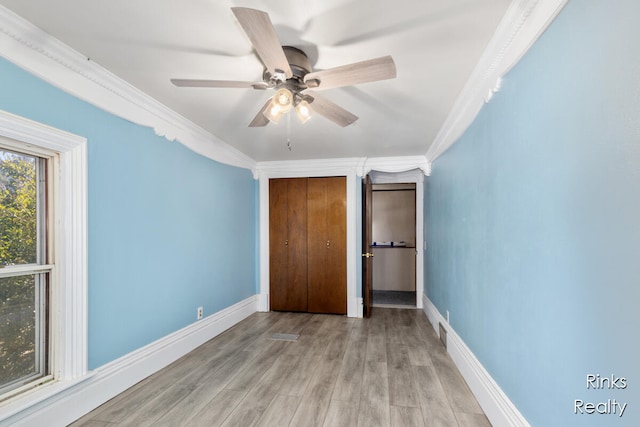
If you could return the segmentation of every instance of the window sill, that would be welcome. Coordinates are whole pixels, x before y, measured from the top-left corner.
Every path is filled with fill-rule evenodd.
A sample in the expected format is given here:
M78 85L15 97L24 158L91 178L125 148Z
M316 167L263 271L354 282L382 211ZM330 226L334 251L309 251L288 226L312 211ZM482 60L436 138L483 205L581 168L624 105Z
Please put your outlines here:
M31 412L30 410L35 407L42 404L46 405L45 401L52 399L66 391L88 380L94 376L96 372L90 372L79 378L68 380L60 380L40 385L30 390L10 398L0 403L0 423L23 412Z

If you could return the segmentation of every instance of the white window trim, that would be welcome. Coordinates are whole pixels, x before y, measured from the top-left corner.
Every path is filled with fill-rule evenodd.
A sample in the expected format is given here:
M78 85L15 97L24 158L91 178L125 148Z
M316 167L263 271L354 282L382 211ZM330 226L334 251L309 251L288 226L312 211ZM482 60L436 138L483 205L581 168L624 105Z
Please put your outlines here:
M41 124L0 110L0 136L12 139L15 146L34 153L42 149L55 153L52 180L54 198L51 207L55 221L53 225L55 262L51 279L56 284L50 298L51 332L51 371L55 381L0 403L0 421L30 408L67 387L87 377L87 349L88 345L87 314L87 139L82 137Z

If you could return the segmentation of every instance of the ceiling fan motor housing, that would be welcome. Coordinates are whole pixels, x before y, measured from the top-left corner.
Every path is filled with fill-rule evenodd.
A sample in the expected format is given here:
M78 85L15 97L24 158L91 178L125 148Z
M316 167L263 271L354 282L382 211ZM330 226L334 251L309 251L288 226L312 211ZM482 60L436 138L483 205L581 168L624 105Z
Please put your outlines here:
M283 50L288 61L294 76L294 78L297 78L301 81L303 81L304 77L307 73L311 72L311 65L307 56L303 51L297 48L290 46L283 46Z
M283 46L282 48L284 52L291 69L293 76L276 84L276 87L285 86L293 92L298 92L306 89L308 85L304 83L304 76L311 72L311 64L306 54L301 50L295 47L289 46ZM269 82L274 79L279 80L266 69L265 68L263 76L265 82Z

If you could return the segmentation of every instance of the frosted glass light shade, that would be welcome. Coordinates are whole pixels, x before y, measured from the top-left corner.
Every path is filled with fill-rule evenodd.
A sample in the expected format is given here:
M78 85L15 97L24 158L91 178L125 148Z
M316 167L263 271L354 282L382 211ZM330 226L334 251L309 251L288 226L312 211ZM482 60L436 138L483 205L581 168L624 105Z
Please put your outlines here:
M311 109L307 101L303 100L302 100L295 106L296 113L299 119L303 124L311 118Z
M273 97L273 105L278 108L280 112L284 113L288 112L291 108L293 104L293 95L291 91L285 88L278 89Z

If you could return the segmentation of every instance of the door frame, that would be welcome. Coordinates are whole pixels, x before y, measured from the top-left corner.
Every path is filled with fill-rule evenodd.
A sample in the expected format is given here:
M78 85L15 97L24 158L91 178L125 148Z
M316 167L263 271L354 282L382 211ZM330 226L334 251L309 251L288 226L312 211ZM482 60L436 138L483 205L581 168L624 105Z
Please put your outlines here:
M373 184L368 173L362 180L362 206L361 213L362 217L361 221L362 237L361 241L362 247L361 251L362 274L361 280L362 284L363 317L368 318L371 316L373 300L373 253L371 252L372 238L373 209L372 190Z
M423 309L424 305L424 252L426 249L426 237L424 233L424 182L425 174L420 170L416 169L403 172L388 172L373 170L369 172L372 184L390 184L415 183L416 187L416 278L416 309Z
M259 181L259 216L260 254L259 258L260 266L260 288L258 298L258 311L265 312L270 311L269 300L269 207L269 179L274 178L332 177L339 176L346 176L347 195L346 210L347 232L346 236L347 262L347 317L361 317L362 310L358 303L356 288L358 284L357 273L356 253L358 249L356 245L357 236L356 197L356 186L360 185L356 168L347 166L353 163L344 161L344 167L339 159L330 161L278 162L271 164L263 164L258 173Z

